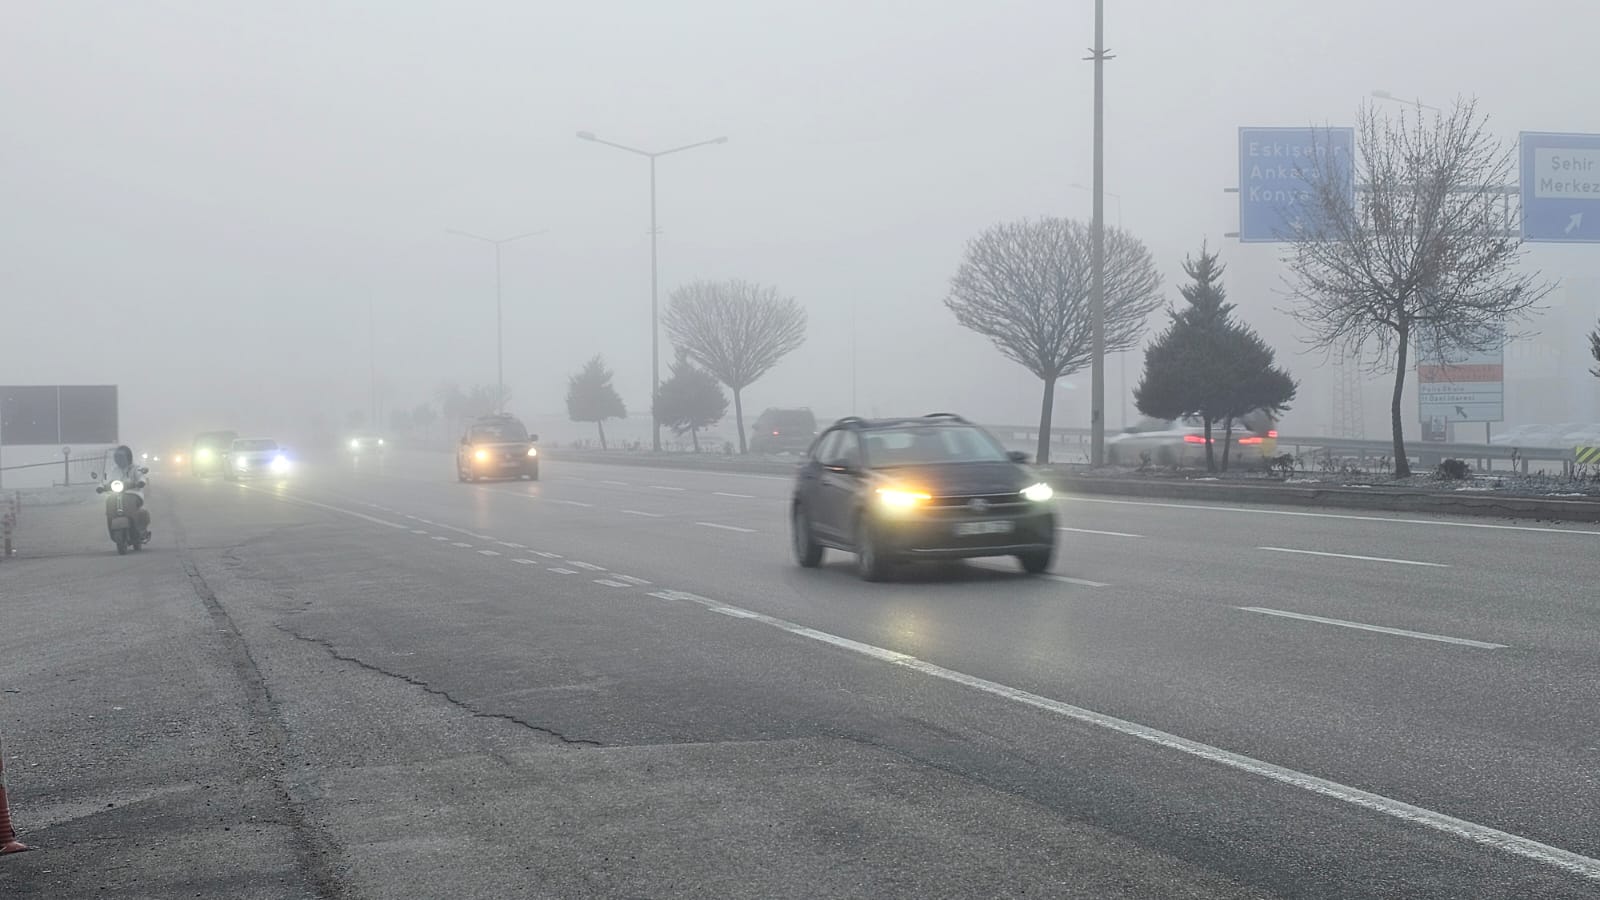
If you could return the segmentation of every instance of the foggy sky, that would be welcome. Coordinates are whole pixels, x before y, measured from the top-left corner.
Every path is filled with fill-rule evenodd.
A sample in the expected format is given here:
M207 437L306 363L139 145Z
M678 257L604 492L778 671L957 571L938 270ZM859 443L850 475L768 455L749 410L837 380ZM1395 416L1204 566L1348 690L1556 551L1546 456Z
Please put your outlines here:
M1043 0L924 2L707 0L276 3L11 0L0 39L0 383L120 383L125 431L186 434L206 418L246 430L310 405L334 415L369 405L368 307L377 308L376 349L388 407L429 399L438 381L494 382L493 249L444 232L449 227L498 236L543 228L545 234L505 248L507 381L524 416L561 412L567 375L596 352L605 354L630 411L648 411L648 170L645 160L575 139L578 129L639 147L665 148L727 134L730 142L660 160L662 303L677 282L735 276L774 284L799 298L812 317L807 344L746 393L750 416L769 405L810 405L826 416L851 412L850 313L855 306L858 412L957 410L991 422L1035 419L1040 383L956 323L941 302L965 240L996 221L1048 214L1088 217L1091 168L1092 3ZM1600 5L1588 0L1504 4L1107 1L1107 166L1107 214L1150 244L1174 301L1182 258L1208 239L1233 266L1234 299L1303 380L1316 377L1267 288L1278 278L1274 250L1223 239L1236 222L1237 127L1349 123L1374 88L1444 106L1459 94L1476 95L1506 139L1523 130L1600 132L1592 59ZM1600 276L1600 249L1538 246L1532 261L1557 278ZM1082 424L1087 371L1059 394L1060 424ZM113 322L137 315L141 366L131 365Z

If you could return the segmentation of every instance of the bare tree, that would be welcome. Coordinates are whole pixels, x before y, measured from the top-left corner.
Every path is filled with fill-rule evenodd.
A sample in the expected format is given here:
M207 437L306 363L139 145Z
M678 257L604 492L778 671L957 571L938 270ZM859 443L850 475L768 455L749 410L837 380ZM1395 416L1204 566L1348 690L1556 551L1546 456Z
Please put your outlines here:
M1600 327L1597 327L1589 336L1591 347L1591 354L1597 363L1596 367L1590 370L1595 377L1600 378Z
M696 281L674 289L663 321L674 344L732 390L741 455L748 450L742 412L742 390L766 374L778 361L804 343L807 318L804 310L794 298L783 296L776 288L738 280L720 282Z
M1391 118L1369 103L1360 113L1356 142L1360 161L1315 153L1299 170L1310 188L1304 201L1313 223L1290 232L1284 259L1291 272L1292 315L1309 330L1312 345L1345 358L1369 359L1368 347L1375 347L1375 370L1394 372L1391 414L1396 478L1411 475L1404 444L1401 404L1411 346L1442 355L1457 349L1486 350L1504 334L1503 325L1528 315L1551 288L1538 273L1517 270L1524 250L1503 216L1504 188L1515 176L1515 146L1496 138L1473 100L1458 100L1450 111L1425 120L1420 111Z
M967 243L964 261L953 278L945 303L963 326L989 338L1003 354L1044 381L1037 452L1038 462L1047 463L1056 382L1092 363L1091 257L1092 227L1059 217L997 224ZM1119 229L1107 229L1105 244L1105 348L1108 353L1133 348L1145 330L1147 317L1161 306L1160 278L1149 250L1138 239Z

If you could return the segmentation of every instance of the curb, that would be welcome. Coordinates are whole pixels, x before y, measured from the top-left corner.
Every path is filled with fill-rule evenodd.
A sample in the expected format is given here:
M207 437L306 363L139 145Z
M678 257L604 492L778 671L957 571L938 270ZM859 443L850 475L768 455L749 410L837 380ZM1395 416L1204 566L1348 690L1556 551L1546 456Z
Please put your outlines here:
M1062 490L1075 494L1287 506L1336 508L1481 517L1520 518L1563 522L1600 523L1600 500L1527 497L1483 493L1463 494L1375 488L1306 487L1279 485L1222 484L1187 481L1097 477L1056 473L1052 480Z

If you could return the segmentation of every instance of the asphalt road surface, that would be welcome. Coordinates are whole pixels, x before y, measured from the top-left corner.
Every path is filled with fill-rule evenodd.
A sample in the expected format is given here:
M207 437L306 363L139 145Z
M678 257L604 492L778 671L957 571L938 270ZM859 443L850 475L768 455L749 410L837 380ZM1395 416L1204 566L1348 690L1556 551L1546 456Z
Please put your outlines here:
M25 511L23 557L0 565L0 699L15 817L37 852L0 860L0 895L26 897L1575 897L1600 895L1600 528L1083 498L1060 501L1061 552L1050 576L1029 579L1010 560L913 567L887 585L859 582L845 553L804 571L788 555L785 478L547 461L542 482L457 484L448 455L395 452L378 472L329 463L280 482L155 480L156 542L141 554L117 558L93 503Z

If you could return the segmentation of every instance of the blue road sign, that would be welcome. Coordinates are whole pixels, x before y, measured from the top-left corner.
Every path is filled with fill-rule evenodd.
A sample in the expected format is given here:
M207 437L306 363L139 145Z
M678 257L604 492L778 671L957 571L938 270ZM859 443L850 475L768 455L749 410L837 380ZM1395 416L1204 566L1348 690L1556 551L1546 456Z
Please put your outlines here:
M1523 240L1533 242L1600 243L1600 134L1522 132L1520 136L1522 231Z
M1240 242L1283 242L1301 228L1317 228L1317 216L1307 201L1309 196L1308 176L1331 173L1349 182L1349 197L1354 198L1354 128L1344 127L1251 128L1240 127L1239 234Z

